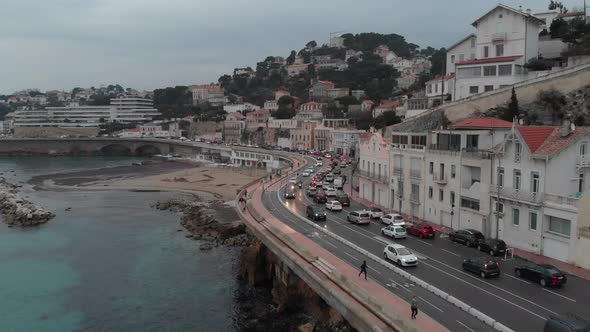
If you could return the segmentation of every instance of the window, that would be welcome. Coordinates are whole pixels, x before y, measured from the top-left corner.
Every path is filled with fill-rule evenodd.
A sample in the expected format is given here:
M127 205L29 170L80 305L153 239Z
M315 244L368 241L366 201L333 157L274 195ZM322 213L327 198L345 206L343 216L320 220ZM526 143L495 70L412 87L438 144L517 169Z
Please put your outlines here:
M496 76L496 67L495 65L493 66L484 66L483 69L483 75L486 76Z
M499 213L503 214L504 212L504 204L497 202L496 203L496 212Z
M480 77L481 75L481 67L469 67L467 68L460 68L457 70L457 74L458 78L473 78Z
M427 87L427 91L429 94L432 93L432 84L429 84Z
M504 45L502 44L498 44L494 46L496 46L496 56L498 57L502 57L504 54Z
M504 168L500 167L498 167L497 185L500 187L502 187L504 184Z
M472 60L475 59L475 53L471 53L470 55L470 59Z
M551 216L549 216L549 231L555 233L568 237L570 237L571 229L571 222L568 220Z
M431 187L429 187L429 192L428 190L429 196L429 198L432 199L433 197L433 188Z
M500 65L499 64L498 69L499 76L508 76L512 75L512 65Z
M530 212L529 215L529 230L534 231L538 230L537 229L537 213L535 212Z
M467 198L462 198L461 201L461 207L470 209L474 210L479 211L480 207L480 202L477 200L475 200Z
M477 151L478 149L478 143L479 135L467 135L466 138L466 150L469 151Z
M362 169L366 170L365 165L365 160L362 160Z
M429 174L433 174L434 163L432 162L430 162L429 165Z
M469 89L469 93L472 94L477 94L479 91L479 87L477 86L470 86Z
M459 62L463 62L464 60L464 54L460 54L459 57Z
M437 93L438 93L438 84L434 84L434 92Z
M489 48L488 46L484 46L483 51L483 56L484 58L488 58L489 56Z
M580 146L580 156L584 156L586 155L587 147L587 142L582 142Z
M450 196L450 202L452 207L454 207L455 201L455 192L451 191Z
M519 220L520 210L516 208L513 208L513 225L515 226L519 226Z
M454 178L455 178L456 174L456 167L455 165L451 165L451 177Z
M521 155L521 145L519 141L516 141L515 144L515 154L514 156L515 160L513 160L517 163L521 162L520 161Z
M444 199L444 191L443 189L439 189L439 201L441 201L441 203Z
M519 170L514 170L513 177L513 188L517 190L519 190L521 187L521 171Z
M455 62L455 55L451 55L451 63L454 64Z
M444 179L445 178L444 174L445 176L445 165L442 163L439 165L440 179Z
M484 86L484 92L494 91L493 90L493 85L488 85Z
M531 172L531 192L534 193L538 193L539 191L539 180L540 182L539 173L537 172Z
M584 191L584 175L582 172L580 175L579 173L578 184L578 192L580 192L580 193Z
M475 46L476 42L475 38L472 38L471 41L471 48L475 48L476 44Z

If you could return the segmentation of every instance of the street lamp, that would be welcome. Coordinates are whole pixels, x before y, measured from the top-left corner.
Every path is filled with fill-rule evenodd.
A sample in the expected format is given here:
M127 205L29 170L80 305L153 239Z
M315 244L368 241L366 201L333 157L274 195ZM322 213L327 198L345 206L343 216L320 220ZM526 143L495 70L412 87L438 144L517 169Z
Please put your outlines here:
M451 231L453 228L453 224L454 208L455 207L454 203L452 203L451 208L451 213L450 211L451 219Z

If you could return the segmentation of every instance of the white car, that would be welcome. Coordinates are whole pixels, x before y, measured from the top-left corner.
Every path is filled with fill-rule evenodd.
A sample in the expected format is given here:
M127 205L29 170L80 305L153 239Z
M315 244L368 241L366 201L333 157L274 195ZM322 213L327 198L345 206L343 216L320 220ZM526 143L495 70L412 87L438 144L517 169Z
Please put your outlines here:
M291 179L290 177L289 183L296 184L297 182L297 177L292 177Z
M329 183L325 182L323 182L322 187L322 189L326 190L327 192L327 190L332 188L332 187Z
M340 211L342 210L342 206L340 202L335 200L333 201L329 201L325 204L326 208L327 209L333 211Z
M397 244L390 244L385 247L383 254L384 258L392 261L396 263L401 266L415 266L418 264L418 260L416 256L410 252L407 248L401 245Z
M325 195L329 197L333 197L337 196L337 190L335 188L331 187L327 189L325 193L327 194Z
M321 161L317 161L315 165L315 166L320 167L318 166L323 166L323 162Z
M381 229L381 233L385 236L391 237L395 239L406 239L407 234L405 228L401 226L397 226L391 225L393 226L387 226Z
M382 216L381 219L381 223L388 225L393 225L404 226L405 222L402 216L398 214L392 213L391 214L387 214Z
M307 171L302 172L302 176L304 177L308 177L310 176L310 172L306 170Z
M383 211L379 208L375 207L373 207L367 210L370 214L372 219L380 219L383 215Z

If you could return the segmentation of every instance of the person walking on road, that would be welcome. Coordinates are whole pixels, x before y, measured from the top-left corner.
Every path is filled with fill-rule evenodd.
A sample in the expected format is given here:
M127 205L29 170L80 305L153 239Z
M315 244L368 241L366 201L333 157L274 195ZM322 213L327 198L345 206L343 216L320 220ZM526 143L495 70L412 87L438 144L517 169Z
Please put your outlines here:
M360 268L359 277L364 273L365 279L366 281L367 277L367 264L365 260L364 259L363 263Z
M411 319L416 319L416 317L418 313L418 308L416 296L414 296L412 297L411 306Z

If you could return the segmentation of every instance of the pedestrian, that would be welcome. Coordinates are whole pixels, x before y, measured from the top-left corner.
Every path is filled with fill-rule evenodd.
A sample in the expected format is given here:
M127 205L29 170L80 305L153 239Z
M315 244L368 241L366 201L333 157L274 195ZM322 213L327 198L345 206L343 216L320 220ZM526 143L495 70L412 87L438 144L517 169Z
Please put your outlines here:
M411 306L411 319L416 319L416 317L418 313L418 308L416 296L414 296L412 297Z
M272 174L270 174L270 181L272 181Z
M359 277L364 273L365 279L366 281L367 277L367 264L365 259L363 262L363 263L360 268Z

